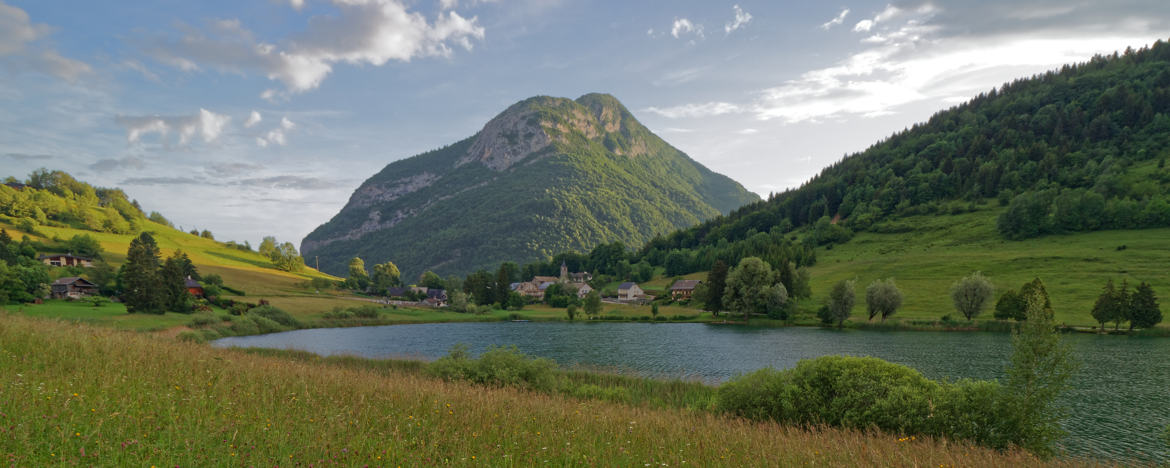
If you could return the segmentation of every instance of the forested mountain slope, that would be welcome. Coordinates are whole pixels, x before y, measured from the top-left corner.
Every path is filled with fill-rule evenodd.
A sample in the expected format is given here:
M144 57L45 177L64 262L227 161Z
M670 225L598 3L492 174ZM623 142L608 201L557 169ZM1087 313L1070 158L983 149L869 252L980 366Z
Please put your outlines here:
M477 135L441 149L391 163L360 186L337 216L311 233L302 243L302 253L311 261L319 258L322 270L343 275L348 261L356 255L369 263L395 262L409 279L428 269L443 274L463 274L506 261L525 262L544 259L555 253L574 250L583 251L614 240L637 246L655 236L718 216L759 198L728 178L710 171L644 128L612 95L588 94L576 100L536 96L513 105L487 123Z
M1160 41L1150 48L1107 56L1007 84L950 109L938 113L930 119L833 164L804 185L691 228L682 230L648 244L643 252L713 245L721 239L734 241L778 227L785 231L802 226L813 226L813 239L820 244L843 241L854 231L887 229L886 221L907 216L963 212L966 202L994 198L1009 208L998 219L997 233L1010 240L1052 233L1170 226L1170 205L1166 196L1170 175L1164 165L1170 153L1170 44Z

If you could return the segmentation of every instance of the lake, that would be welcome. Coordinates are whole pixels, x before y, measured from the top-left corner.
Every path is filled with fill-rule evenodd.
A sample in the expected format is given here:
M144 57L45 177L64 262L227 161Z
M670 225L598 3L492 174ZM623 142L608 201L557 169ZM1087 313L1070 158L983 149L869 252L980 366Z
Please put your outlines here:
M267 335L221 338L214 346L298 349L322 355L344 354L373 358L403 358L432 360L443 356L454 344L465 343L477 354L491 345L514 345L527 354L553 359L564 367L602 368L626 374L663 378L681 378L717 384L737 375L768 366L780 369L793 367L799 360L834 354L877 357L917 369L932 379L1002 379L1010 352L1010 335L1000 333L900 332L841 330L799 327L763 328L733 325L652 323L485 322L473 323L423 324L300 330ZM1116 459L1169 460L1170 454L1160 436L1170 421L1170 339L1087 335L1065 335L1081 365L1065 400L1072 412L1065 425L1070 434L1062 443L1069 454Z

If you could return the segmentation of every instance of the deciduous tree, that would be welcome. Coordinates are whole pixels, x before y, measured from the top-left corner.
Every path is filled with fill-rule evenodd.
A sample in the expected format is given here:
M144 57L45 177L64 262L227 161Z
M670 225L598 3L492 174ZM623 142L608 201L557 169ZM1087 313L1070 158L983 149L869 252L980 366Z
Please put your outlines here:
M835 284L830 291L828 303L826 305L825 309L827 316L821 318L831 323L835 322L839 327L843 326L843 322L848 319L855 304L855 281L851 280L841 280Z
M866 298L869 320L880 315L882 321L895 313L898 308L902 305L903 300L903 296L901 292L897 287L893 278L889 278L885 280L879 279L875 280L868 285L866 289Z
M994 294L994 288L990 280L977 271L971 275L963 278L952 285L951 294L955 308L968 320L972 320L984 310Z

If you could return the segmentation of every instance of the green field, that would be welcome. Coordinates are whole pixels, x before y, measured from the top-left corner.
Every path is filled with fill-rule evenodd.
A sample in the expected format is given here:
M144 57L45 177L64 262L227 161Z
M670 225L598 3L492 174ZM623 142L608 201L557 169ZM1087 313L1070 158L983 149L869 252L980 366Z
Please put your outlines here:
M260 465L428 466L441 465L531 466L536 465L647 466L1073 466L1074 460L1041 461L1023 452L1002 453L961 443L832 429L800 429L680 409L664 409L444 381L386 366L345 365L343 360L280 358L183 343L164 337L16 316L0 316L0 461L13 466L159 466Z
M949 288L957 279L979 270L994 282L997 296L1006 289L1018 289L1025 282L1037 277L1043 280L1050 296L1057 323L1073 326L1096 326L1089 312L1107 280L1112 279L1119 284L1124 278L1133 286L1144 280L1165 297L1170 296L1170 229L1120 230L1047 236L1019 241L1004 240L996 231L995 221L1002 208L985 204L976 212L956 215L908 217L894 222L893 229L908 231L888 234L866 232L858 233L848 242L828 248L817 248L817 264L811 269L814 308L823 303L833 283L843 279L856 279L857 303L852 320L865 321L864 289L873 279L893 277L905 296L904 304L895 317L905 319L937 319L947 314L960 319L951 302ZM993 311L989 308L980 318L990 320Z
M349 294L337 291L318 291L307 287L306 282L315 277L338 279L308 268L296 273L285 272L275 269L267 258L254 251L242 251L212 240L182 232L166 226L143 220L147 231L151 232L159 246L163 258L180 249L192 259L201 274L219 274L227 286L244 292L246 296L233 296L232 299L254 303L264 299L280 305L299 319L309 321L336 307L346 308L362 304ZM97 309L83 305L66 303L62 301L51 301L44 305L8 305L7 310L20 311L35 316L52 316L139 330L155 330L184 325L189 321L189 315L169 313L163 315L125 314L125 308L118 304L109 304ZM52 245L54 238L67 239L77 235L88 235L99 241L104 251L103 258L116 267L122 263L133 236L98 232L54 226L38 226L36 234L30 234L13 225L0 222L0 228L4 229L16 240L27 234L32 240ZM58 276L67 274L63 269L50 272Z

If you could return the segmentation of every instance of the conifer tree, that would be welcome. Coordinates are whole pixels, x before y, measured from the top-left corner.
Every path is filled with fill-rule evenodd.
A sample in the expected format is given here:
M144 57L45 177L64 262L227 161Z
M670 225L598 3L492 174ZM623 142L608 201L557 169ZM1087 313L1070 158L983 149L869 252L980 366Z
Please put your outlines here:
M724 291L726 287L726 280L728 272L728 265L721 260L717 260L708 275L706 283L707 289L707 295L704 308L717 316L719 312L724 309L723 299Z
M163 295L160 290L160 273L159 250L153 237L146 231L130 242L123 271L123 283L124 287L123 298L129 313L151 313L160 314L164 313Z
M1148 283L1142 282L1132 296L1131 305L1130 327L1131 331L1134 327L1143 328L1149 328L1154 326L1161 322L1163 317L1158 304L1156 296L1152 288Z
M1106 284L1101 294L1095 303L1091 313L1092 317L1100 324L1101 330L1104 330L1105 324L1113 320L1118 308L1115 302L1117 297L1117 291L1111 278Z
M166 310L177 312L188 312L188 298L189 294L185 286L185 271L181 253L177 252L164 262L159 271L159 292L161 296L161 300Z

